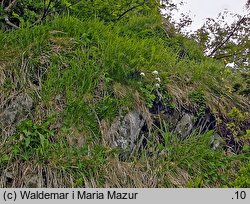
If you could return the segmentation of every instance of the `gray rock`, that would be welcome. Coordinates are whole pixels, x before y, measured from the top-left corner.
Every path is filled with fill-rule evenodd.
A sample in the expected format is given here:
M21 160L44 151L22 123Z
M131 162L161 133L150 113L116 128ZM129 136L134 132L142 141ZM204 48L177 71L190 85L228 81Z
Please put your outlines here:
M184 139L189 135L190 135L194 127L194 116L190 114L185 113L178 123L177 124L174 132L182 139Z
M23 93L21 93L8 101L8 104L1 104L0 113L0 135L2 138L6 138L10 136L14 133L16 129L16 125L21 121L27 118L29 115L33 106L33 101L31 97L27 94Z
M177 111L178 110L175 110L171 112L172 113L167 112L160 115L163 120L168 124L171 131L175 129L178 123L182 117L182 113Z
M124 118L117 118L116 122L112 124L108 134L110 138L113 138L112 145L112 146L121 148L124 150L131 150L135 147L136 143L140 138L140 133L142 128L145 123L145 119L144 118L140 113L136 111L133 111L126 114Z
M216 150L221 148L225 143L225 142L218 133L215 133L215 134L211 136L211 146L213 150Z
M0 126L4 127L9 126L14 126L15 124L16 123L23 119L25 119L30 112L31 109L33 105L33 101L31 97L27 94L23 93L16 96L10 101L8 105L6 104L4 109L1 109L0 112Z
M5 125L9 125L13 124L18 113L16 110L7 109L4 111L3 112L0 117L0 123L4 124Z

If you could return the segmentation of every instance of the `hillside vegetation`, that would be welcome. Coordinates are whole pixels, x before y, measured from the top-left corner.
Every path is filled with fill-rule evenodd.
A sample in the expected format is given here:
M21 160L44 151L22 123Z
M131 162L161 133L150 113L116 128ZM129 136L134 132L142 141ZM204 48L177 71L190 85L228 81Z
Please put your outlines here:
M152 0L140 5L135 1L131 1L131 5L122 4L123 1L107 1L107 5L98 1L67 6L71 1L66 1L65 5L58 5L63 12L50 11L53 13L40 21L38 17L29 18L17 10L15 16L23 23L21 29L9 30L5 24L0 34L0 187L250 187L250 142L249 93L250 85L247 72L237 72L225 67L223 62L204 56L202 50L194 40L187 38L176 32L160 14L158 2ZM182 123L184 116L190 118L183 130Z

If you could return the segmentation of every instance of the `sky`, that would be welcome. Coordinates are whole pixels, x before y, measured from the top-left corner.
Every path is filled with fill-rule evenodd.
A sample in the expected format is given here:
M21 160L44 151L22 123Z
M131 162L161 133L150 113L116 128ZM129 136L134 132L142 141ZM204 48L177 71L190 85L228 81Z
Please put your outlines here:
M189 13L190 16L193 20L193 24L188 29L194 31L202 26L206 18L210 17L215 18L217 17L220 12L226 9L230 12L237 13L242 15L247 12L245 6L247 0L182 0L185 4L180 7L180 11L174 15L174 19L176 19L180 18L180 13ZM174 3L179 3L181 0L173 0ZM234 20L232 19L228 19L227 22L231 22Z

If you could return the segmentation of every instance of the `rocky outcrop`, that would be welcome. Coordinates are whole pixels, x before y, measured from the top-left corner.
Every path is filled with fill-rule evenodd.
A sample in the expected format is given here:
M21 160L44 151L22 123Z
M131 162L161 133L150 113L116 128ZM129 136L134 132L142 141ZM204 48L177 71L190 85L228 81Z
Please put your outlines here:
M111 125L106 133L106 138L109 138L110 142L108 143L113 147L117 147L128 152L132 152L135 148L138 149L145 143L145 139L150 136L148 129L146 121L143 112L135 111L128 112L125 116L121 117L121 116L117 117ZM215 118L211 116L211 113L207 113L197 118L194 113L189 113L182 111L172 110L159 113L151 113L151 118L153 122L156 127L162 128L159 120L164 120L164 122L168 124L169 129L164 131L170 131L180 139L183 140L185 139L195 131L199 133L205 132L214 128L215 124ZM212 138L213 142L213 148L216 149L219 145L216 143L219 141L217 137L216 138Z
M31 97L27 94L23 93L14 97L5 104L3 105L6 107L2 107L0 110L0 126L2 130L2 135L6 136L13 134L14 128L12 127L15 127L17 123L24 119L28 117L30 113L33 106L33 101ZM3 130L8 127L10 127L9 131L5 132Z
M132 111L128 113L123 117L120 117L116 119L114 123L111 126L107 134L109 138L112 138L111 145L114 147L118 147L124 150L132 151L133 150L135 146L137 146L142 136L141 131L143 127L145 124L145 119L141 113L137 111Z
M190 135L192 131L194 128L194 115L185 113L180 120L177 125L174 132L175 133L182 139L184 139L189 135Z

